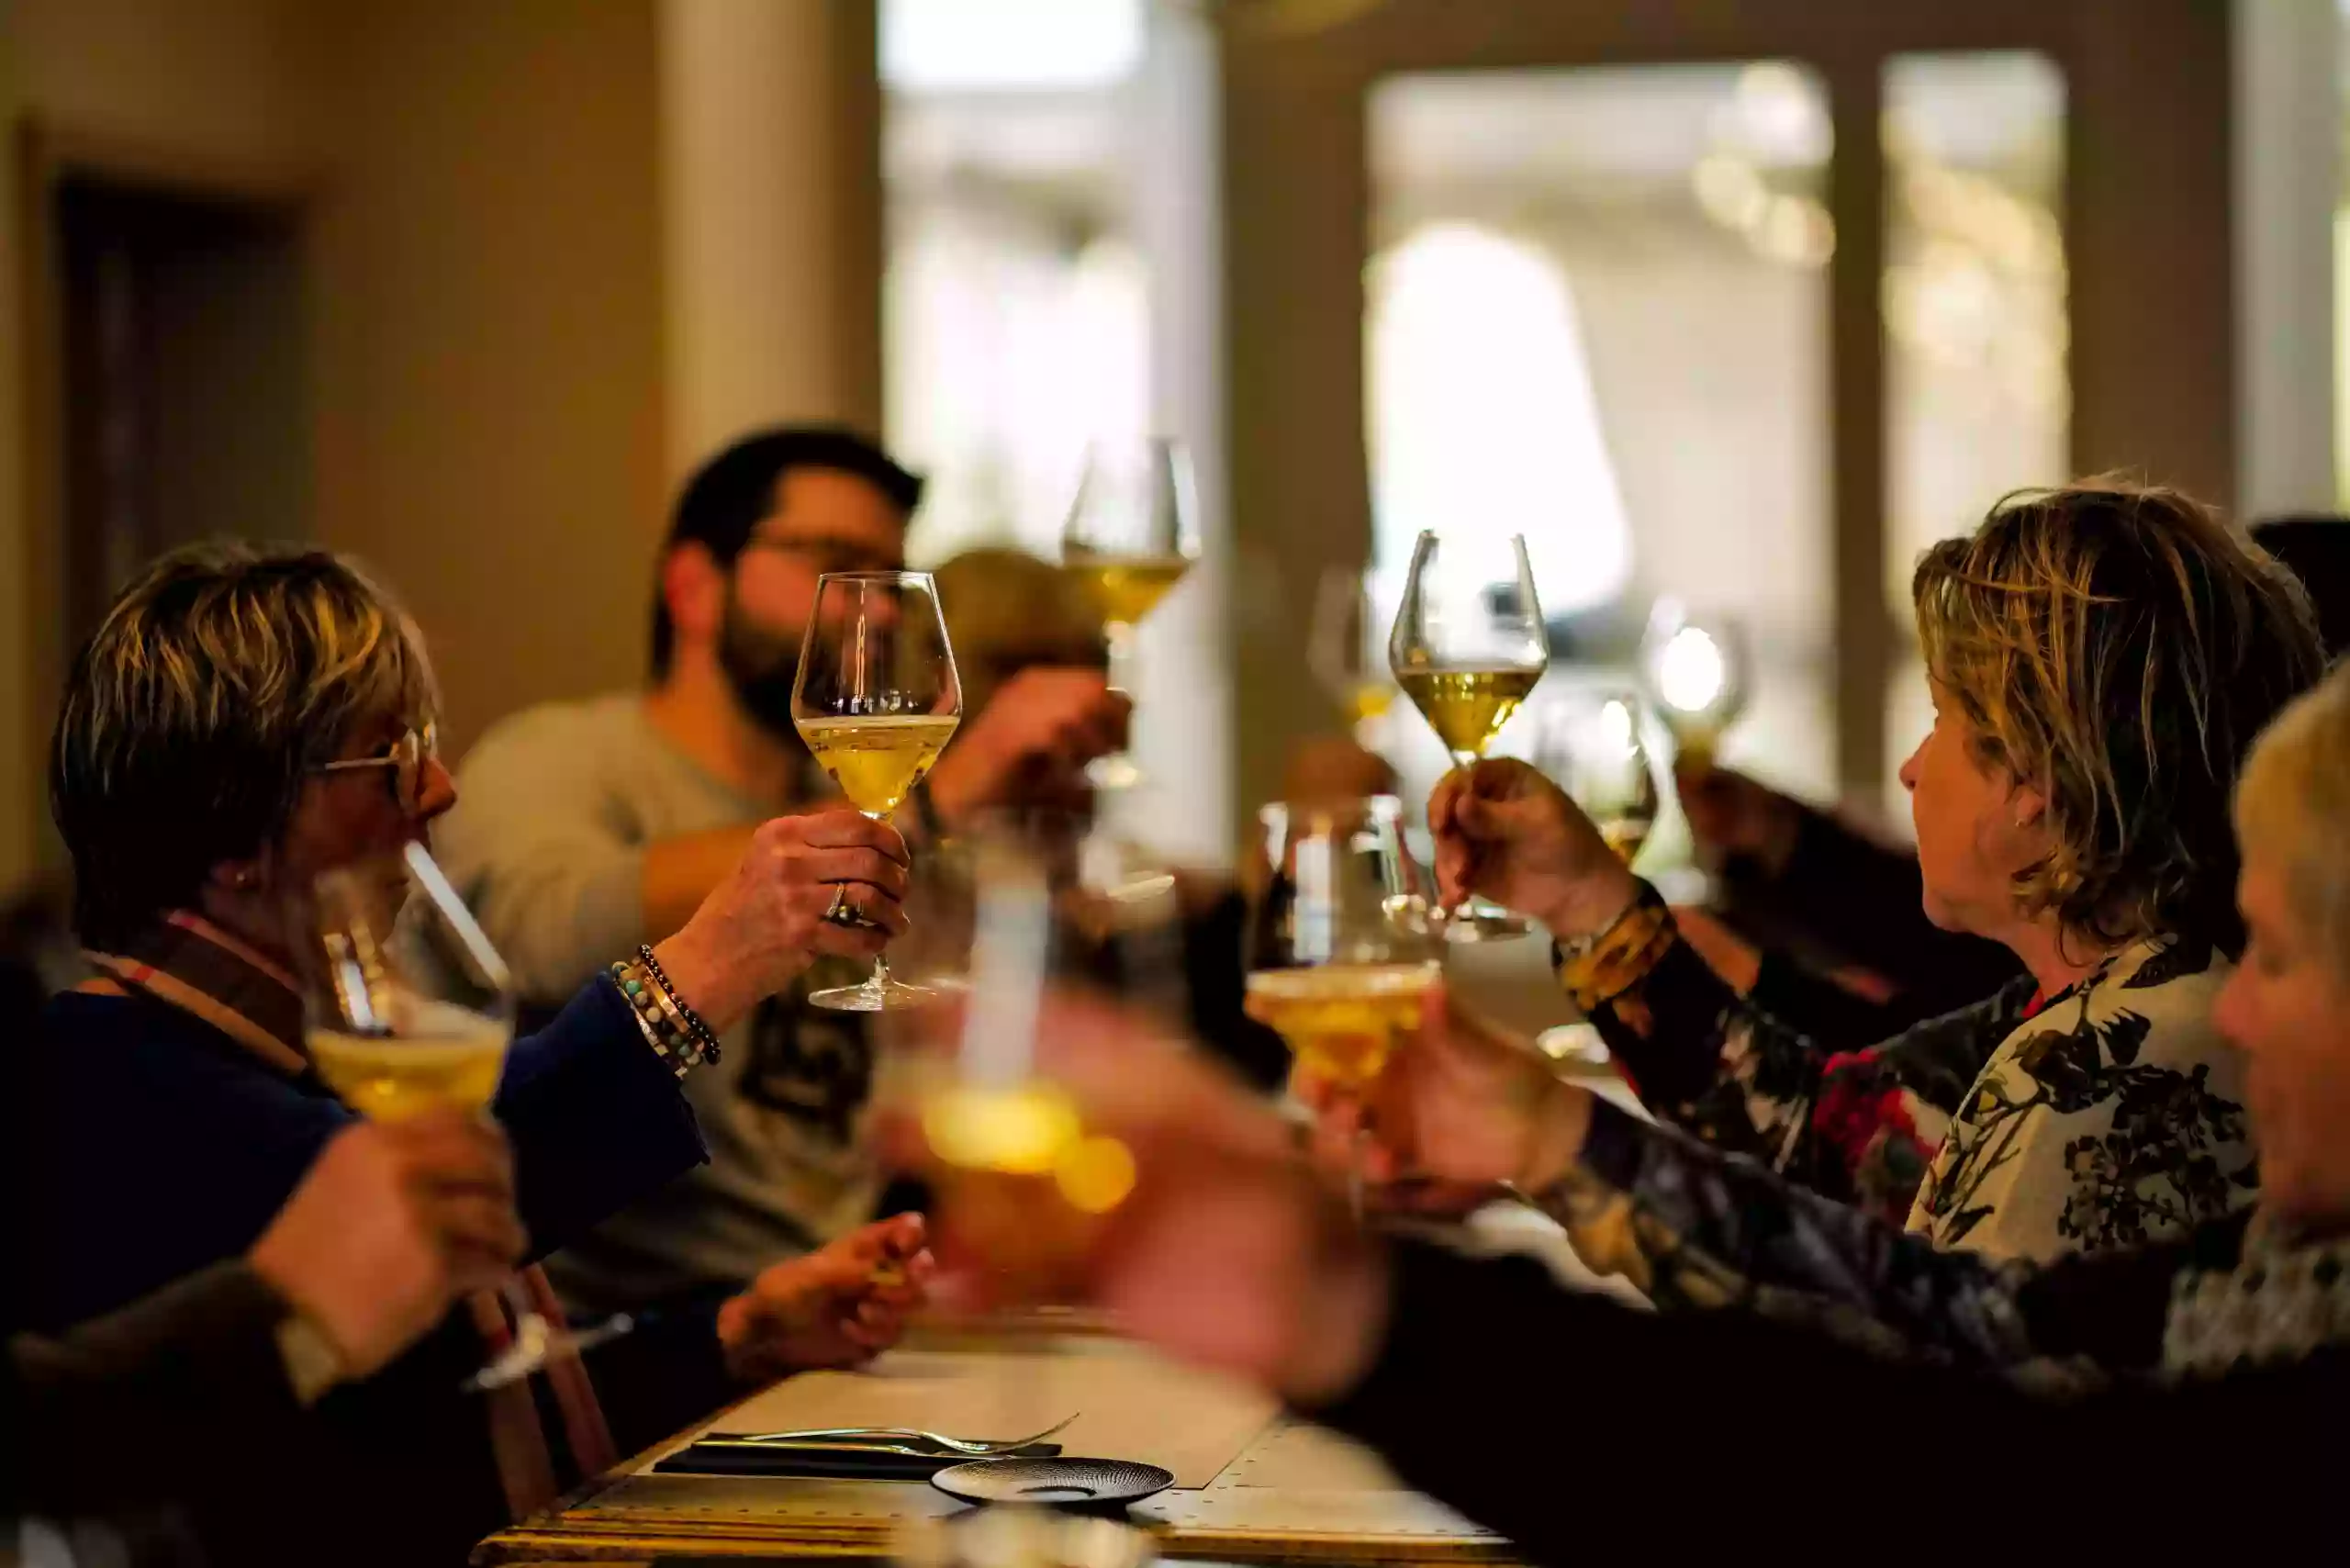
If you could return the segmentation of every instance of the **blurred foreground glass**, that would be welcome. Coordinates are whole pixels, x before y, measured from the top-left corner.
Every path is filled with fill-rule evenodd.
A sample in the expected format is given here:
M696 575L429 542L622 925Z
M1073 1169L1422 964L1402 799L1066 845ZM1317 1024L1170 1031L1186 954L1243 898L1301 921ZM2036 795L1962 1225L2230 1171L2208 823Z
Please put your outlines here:
M1643 705L1638 694L1628 689L1602 689L1544 702L1528 713L1534 731L1533 762L1577 802L1620 859L1629 867L1644 846L1660 811L1660 791L1655 769L1643 737Z
M805 634L792 696L793 722L809 749L856 809L876 821L886 821L934 764L958 726L962 706L959 682L932 578L924 572L826 573L819 578L815 606ZM861 985L817 991L808 998L816 1007L871 1013L934 1000L929 991L892 980L885 958L877 956L872 975Z
M297 896L288 929L297 934L296 966L304 998L306 1047L318 1074L351 1108L372 1120L395 1121L442 1105L488 1115L514 1029L517 1002L506 966L421 843L410 842L399 856L365 860L322 874L307 899ZM526 1377L560 1352L575 1351L629 1330L632 1320L621 1316L591 1331L575 1335L550 1320L516 1277L504 1289L514 1324L512 1338L466 1385L476 1390L499 1387Z
M1548 637L1523 535L1512 535L1504 548L1489 541L1466 540L1449 543L1429 531L1418 538L1389 643L1390 664L1398 684L1427 719L1458 767L1472 767L1539 681L1549 664ZM1466 941L1524 935L1531 929L1525 921L1483 900L1471 900L1445 926L1449 938Z
M896 1114L915 1119L935 1163L930 1174L938 1216L959 1251L983 1260L991 1278L1014 1301L1034 1302L1049 1296L1090 1243L1093 1225L1125 1200L1135 1180L1133 1157L1118 1139L1088 1135L1076 1098L1035 1065L1035 1049L1056 941L1051 877L1045 863L1013 838L981 838L969 846L968 961L958 1006L907 1010L891 1021L884 1074L885 1100Z
M1404 848L1401 801L1385 795L1346 803L1271 804L1259 811L1260 838L1252 883L1259 891L1249 920L1247 1011L1281 1034L1303 1074L1337 1089L1365 1096L1383 1073L1399 1036L1416 1027L1424 1000L1441 977L1441 919L1420 870ZM1361 1212L1360 1164L1350 1173L1351 1197Z
M1113 685L1131 691L1136 628L1181 580L1201 554L1198 510L1189 455L1179 442L1161 437L1130 442L1099 442L1091 446L1062 536L1063 567L1087 593L1105 622ZM1099 789L1126 789L1141 782L1142 775L1131 756L1122 751L1095 760L1087 772Z

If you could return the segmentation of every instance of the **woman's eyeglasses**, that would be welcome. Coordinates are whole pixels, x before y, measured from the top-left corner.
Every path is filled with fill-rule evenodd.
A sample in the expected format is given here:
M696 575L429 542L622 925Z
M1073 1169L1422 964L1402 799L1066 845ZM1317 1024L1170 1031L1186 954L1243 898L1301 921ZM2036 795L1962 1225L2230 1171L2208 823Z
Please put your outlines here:
M402 813L413 816L420 811L426 764L438 756L435 726L430 722L420 728L409 728L379 756L339 760L314 766L313 772L329 773L390 767L393 797Z

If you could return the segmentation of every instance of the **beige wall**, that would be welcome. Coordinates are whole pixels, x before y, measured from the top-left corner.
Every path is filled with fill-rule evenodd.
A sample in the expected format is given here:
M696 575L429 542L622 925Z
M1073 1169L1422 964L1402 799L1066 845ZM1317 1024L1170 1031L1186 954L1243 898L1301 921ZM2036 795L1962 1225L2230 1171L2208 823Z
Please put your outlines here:
M663 484L655 40L651 0L374 0L344 9L332 51L346 70L336 162L318 216L321 534L366 556L403 592L431 639L447 698L450 737L461 747L497 714L547 696L591 691L633 680L643 666L651 557Z
M641 668L648 563L660 516L663 459L655 34L654 0L0 0L0 116L144 163L289 179L309 190L319 536L370 558L404 592L434 642L457 745L500 711L543 697L622 684ZM55 666L53 546L27 501L21 208L19 162L12 155L0 176L0 890L33 866L42 846L39 756Z

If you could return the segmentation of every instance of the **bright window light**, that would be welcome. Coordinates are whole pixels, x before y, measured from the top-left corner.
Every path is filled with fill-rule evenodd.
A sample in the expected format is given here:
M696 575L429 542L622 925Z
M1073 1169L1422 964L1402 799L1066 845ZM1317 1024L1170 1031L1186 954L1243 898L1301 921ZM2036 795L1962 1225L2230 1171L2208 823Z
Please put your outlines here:
M889 89L913 92L1032 90L1095 87L1120 82L1134 72L1143 55L1143 0L883 0L879 9L879 47L882 81Z
M1380 562L1407 562L1413 539L1423 528L1494 537L1525 534L1544 610L1552 616L1606 605L1624 590L1631 567L1629 532L1614 466L1603 438L1574 301L1562 269L1540 251L1474 224L1447 221L1421 229L1376 263L1370 327L1372 462Z

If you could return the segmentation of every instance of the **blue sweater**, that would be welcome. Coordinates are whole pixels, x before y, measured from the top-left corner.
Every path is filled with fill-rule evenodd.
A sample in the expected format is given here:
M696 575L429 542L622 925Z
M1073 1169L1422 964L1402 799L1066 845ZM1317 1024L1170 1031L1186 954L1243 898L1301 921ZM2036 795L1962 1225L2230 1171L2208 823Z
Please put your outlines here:
M0 1149L18 1244L7 1264L10 1318L22 1327L52 1332L124 1305L209 1263L241 1254L258 1238L327 1141L353 1116L315 1077L288 1078L202 1020L148 997L70 993L52 999L29 1038L0 1042ZM540 1255L699 1162L703 1146L676 1080L645 1043L616 987L598 977L542 1032L514 1041L495 1109L515 1148L520 1211ZM504 1510L481 1403L457 1385L485 1357L481 1339L461 1308L434 1334L368 1382L335 1392L319 1406L319 1445L287 1487L327 1518L348 1506L334 1551L353 1561L461 1562L470 1543L499 1524Z

